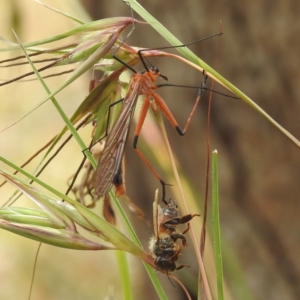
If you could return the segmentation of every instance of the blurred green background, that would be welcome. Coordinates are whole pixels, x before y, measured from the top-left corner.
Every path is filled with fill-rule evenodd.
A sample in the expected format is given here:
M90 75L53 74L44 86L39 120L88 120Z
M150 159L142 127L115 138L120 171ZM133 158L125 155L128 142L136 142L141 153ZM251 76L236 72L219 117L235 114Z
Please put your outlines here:
M220 175L220 206L224 259L224 276L226 283L227 299L298 299L300 295L300 261L298 257L300 248L299 188L300 166L299 150L281 134L242 102L214 94L211 124L211 147L219 151ZM145 0L140 3L183 42L189 42L218 32L221 19L223 35L218 71L226 78L249 96L286 129L299 138L299 83L300 77L299 58L300 2L296 0L278 1L212 1ZM113 252L84 252L59 249L43 244L39 257L34 285L32 299L104 299L110 295L115 299L121 298L116 260ZM11 28L16 31L23 43L51 36L73 28L76 24L32 1L10 0L0 0L1 8L0 15L1 37L13 40ZM0 147L1 155L20 165L62 128L63 123L51 103L47 103L16 125L0 134ZM182 178L187 179L194 188L193 200L201 205L205 187L207 94L196 113L185 137L179 137L172 127L166 124L172 147L178 159ZM37 243L0 230L0 299L27 299ZM45 98L45 93L37 81L28 81L0 87L0 104L1 110L0 129L4 128L21 117ZM132 149L130 136L126 154L126 180L128 196L144 210L149 220L152 220L152 203L155 189L160 186ZM61 1L49 0L44 3L87 21L83 7L95 19L117 16L131 16L130 8L118 0L81 0L82 8L74 1ZM71 141L40 178L64 192L67 187L66 179L75 172L83 155L75 142ZM202 79L202 74L178 62L164 58L151 60L172 83L198 86ZM195 98L195 91L178 88L164 88L159 91L180 123L184 125ZM86 74L58 95L57 99L70 116L88 93L88 84L92 74ZM155 299L156 295L140 261L128 255L136 299L145 299L145 290L149 299ZM139 24L127 43L142 47L160 47L168 44L149 26ZM212 67L215 60L218 40L209 40L189 47L200 57ZM152 229L132 215L133 223L146 249ZM170 299L184 299L180 289L172 286L165 276L160 275ZM192 289L196 284L196 269L191 268L177 273ZM23 74L28 68L21 66L1 70L1 81ZM158 152L159 146L150 123L143 130L144 139L150 139L153 152ZM191 248L185 249L181 262L193 265L194 255ZM212 251L209 247L205 254L208 273L214 275L211 259ZM66 77L51 78L47 82L53 91ZM5 202L12 189L7 185L1 188L1 205ZM91 128L87 127L81 132L88 144ZM21 198L15 206L33 205L26 198ZM17 55L15 53L1 53L0 60ZM143 144L141 139L141 148L151 157L149 146ZM169 189L170 195L176 199L176 186ZM199 228L200 223L197 219L194 224ZM191 205L193 212L200 209ZM209 277L213 287L214 277ZM26 169L34 170L33 164ZM98 204L96 211L101 211Z

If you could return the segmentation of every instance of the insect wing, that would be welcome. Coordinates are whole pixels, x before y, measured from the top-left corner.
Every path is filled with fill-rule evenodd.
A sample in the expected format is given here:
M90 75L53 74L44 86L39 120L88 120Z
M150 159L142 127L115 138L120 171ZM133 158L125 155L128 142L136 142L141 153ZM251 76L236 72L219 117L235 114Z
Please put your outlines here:
M154 235L156 240L160 239L159 238L158 227L158 209L161 209L159 205L158 204L158 194L156 191L155 197L155 201L153 203L153 219Z
M118 173L124 152L124 150L128 135L130 126L132 119L136 102L139 95L141 86L140 86L139 82L134 82L129 86L129 91L126 96L124 100L122 109L118 119L112 129L108 136L102 153L98 162L98 165L94 180L94 184L95 190L96 195L101 196L105 195L109 192L112 187L114 182L114 178Z

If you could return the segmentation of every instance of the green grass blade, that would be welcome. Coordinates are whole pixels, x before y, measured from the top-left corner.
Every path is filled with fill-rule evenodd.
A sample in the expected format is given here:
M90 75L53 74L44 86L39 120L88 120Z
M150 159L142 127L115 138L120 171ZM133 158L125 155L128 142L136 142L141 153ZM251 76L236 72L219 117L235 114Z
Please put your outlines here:
M139 247L113 226L109 223L98 216L86 207L51 187L39 179L33 176L0 156L0 161L2 161L30 179L47 189L64 201L59 201L56 199L50 198L44 194L43 194L42 198L38 197L35 197L36 200L46 200L51 206L54 205L53 210L59 209L59 212L70 218L79 225L97 236L113 244L118 249L129 252L143 260L149 261L147 258L147 253L140 247ZM16 180L29 188L32 192L33 190L31 186L23 180L7 171L0 169L0 175L4 175L8 180L7 176Z
M119 268L123 295L123 299L129 300L133 299L132 287L131 284L129 268L127 259L126 254L125 252L121 251L115 251L116 256Z
M223 272L222 259L221 246L220 231L219 208L218 182L218 154L215 149L212 156L212 206L213 228L214 247L215 251L215 260L217 275L217 282L218 300L224 300L223 283Z

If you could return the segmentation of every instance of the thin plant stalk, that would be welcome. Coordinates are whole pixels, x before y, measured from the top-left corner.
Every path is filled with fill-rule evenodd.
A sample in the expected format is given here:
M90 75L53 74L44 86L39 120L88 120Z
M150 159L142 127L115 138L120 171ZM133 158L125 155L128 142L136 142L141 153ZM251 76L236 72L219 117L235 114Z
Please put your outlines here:
M216 275L217 284L218 300L224 300L223 277L222 255L221 248L220 226L219 209L219 204L218 181L218 152L214 149L212 157L212 208L213 230L214 245L215 253Z
M175 161L169 141L167 135L161 114L157 107L156 109L155 107L154 112L156 117L162 133L163 137L168 153L172 168L176 181L182 201L184 207L184 211L187 215L189 212L189 208L188 210L187 202L185 197L180 179L178 173ZM203 283L206 295L208 300L212 300L212 298L204 266L202 258L199 251L199 245L197 241L196 233L192 222L191 221L190 230L191 232L193 245L197 258L201 275L203 279Z

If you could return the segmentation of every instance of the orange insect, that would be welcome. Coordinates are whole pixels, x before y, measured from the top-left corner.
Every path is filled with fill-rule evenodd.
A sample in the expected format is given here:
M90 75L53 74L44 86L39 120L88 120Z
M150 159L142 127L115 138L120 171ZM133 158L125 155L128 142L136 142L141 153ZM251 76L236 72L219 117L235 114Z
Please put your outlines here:
M145 68L142 72L138 72L130 66L114 55L113 57L125 66L129 68L134 73L131 78L127 95L125 96L122 109L118 118L108 135L103 152L99 159L94 181L95 194L99 196L105 196L115 184L116 189L116 195L119 196L125 193L123 178L121 167L121 162L123 157L125 145L128 137L130 127L138 98L141 95L145 96L140 113L135 131L133 146L138 155L139 155L162 185L163 191L163 201L165 198L165 187L166 183L162 180L143 154L137 147L138 138L151 102L153 100L180 135L184 135L190 122L192 116L203 92L206 88L205 85L207 78L206 75L199 89L198 96L189 118L183 130L179 126L176 120L162 98L156 92L157 88L163 86L174 86L170 84L164 84L156 85L155 83L158 77L161 77L167 81L167 77L161 74L158 68L154 67L148 67L143 59L142 52L147 50L139 50L138 55ZM182 47L187 45L181 45L176 47ZM160 49L171 48L165 47ZM214 36L221 34L215 34Z
M98 167L94 179L95 193L100 196L107 194L114 184L115 186L116 184L118 192L118 186L122 186L122 177L119 176L121 163L124 154L124 150L138 97L139 95L144 95L144 101L140 113L135 132L133 144L134 149L150 169L155 176L161 183L163 187L163 198L165 194L165 183L156 172L142 153L137 147L138 138L148 110L150 105L150 101L154 100L158 106L170 122L176 129L180 135L184 135L185 131L180 128L176 120L163 100L155 91L159 87L155 84L157 77L167 78L160 74L159 70L155 67L151 67L151 68L140 73L136 73L132 75L128 92L124 100L122 109L118 119L111 130L107 138L104 149L98 163Z

